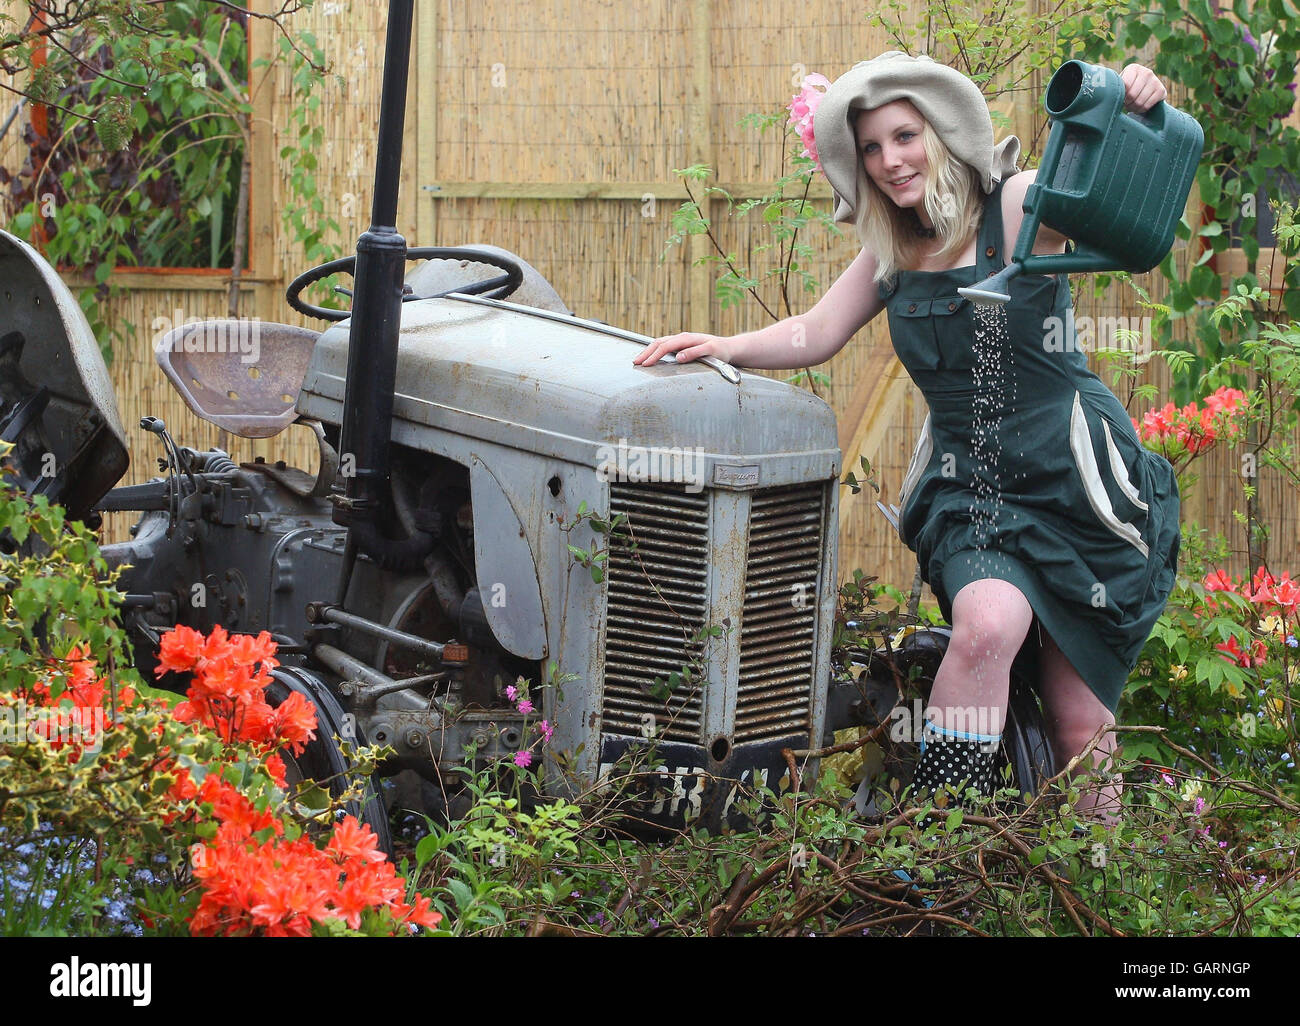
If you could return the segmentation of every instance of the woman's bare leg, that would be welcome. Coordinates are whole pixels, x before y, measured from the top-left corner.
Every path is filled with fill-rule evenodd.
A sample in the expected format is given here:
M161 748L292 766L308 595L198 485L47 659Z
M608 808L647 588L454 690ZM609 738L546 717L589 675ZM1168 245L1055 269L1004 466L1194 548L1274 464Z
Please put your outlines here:
M1023 593L1011 583L996 578L969 582L953 597L953 635L933 684L927 716L940 726L997 735L1003 730L1008 699L1011 664L1023 643L1033 617L1033 610ZM973 711L976 723L969 723Z
M1071 759L1077 756L1101 727L1115 722L1113 714L1093 693L1051 637L1045 632L1040 661L1040 688L1049 734L1058 766L1063 769ZM1098 781L1082 789L1076 811L1093 816L1108 825L1114 824L1119 817L1122 783L1117 779L1109 784ZM1116 746L1116 734L1106 733L1091 756L1092 768L1107 768ZM1076 776L1089 775L1089 766L1076 770Z

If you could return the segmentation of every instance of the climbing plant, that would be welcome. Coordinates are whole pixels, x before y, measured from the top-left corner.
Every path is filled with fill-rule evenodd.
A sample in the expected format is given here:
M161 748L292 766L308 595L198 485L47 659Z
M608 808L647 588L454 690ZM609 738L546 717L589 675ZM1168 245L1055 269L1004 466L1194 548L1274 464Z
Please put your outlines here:
M1202 0L1132 0L1116 20L1116 44L1124 50L1154 49L1153 71L1186 91L1185 110L1197 118L1205 132L1205 145L1195 181L1201 216L1183 222L1178 235L1193 244L1192 267L1179 271L1172 253L1159 267L1169 285L1168 316L1161 321L1161 342L1192 354L1179 368L1175 381L1175 401L1185 402L1201 387L1197 381L1212 367L1241 354L1241 342L1258 337L1260 325L1300 317L1300 271L1293 264L1282 277L1284 284L1248 305L1234 326L1212 319L1211 312L1223 295L1259 286L1260 219L1272 222L1272 208L1279 200L1294 199L1295 184L1286 173L1300 167L1300 132L1283 121L1296 103L1295 71L1300 54L1300 10L1289 0L1236 1L1229 6ZM1215 257L1239 247L1245 262L1244 274L1217 269ZM1242 383L1216 380L1209 385Z
M95 283L78 297L109 358L113 336L122 337L131 326L103 324L96 315L111 291L112 273L118 266L229 267L235 279L247 260L252 112L248 28L256 18L267 20L280 30L279 60L290 62L295 102L288 105L292 125L280 157L293 168L285 227L310 258L321 256L323 233L336 225L325 215L310 168L323 130L307 120L315 109L312 93L324 76L323 56L310 34L289 34L287 18L312 2L286 2L271 15L258 15L235 4L205 0L175 0L164 5L114 0L75 5L35 3L27 20L0 22L0 62L23 83L4 131L22 134L11 160L0 165L0 184L7 185L8 230L38 246L60 268L89 275Z

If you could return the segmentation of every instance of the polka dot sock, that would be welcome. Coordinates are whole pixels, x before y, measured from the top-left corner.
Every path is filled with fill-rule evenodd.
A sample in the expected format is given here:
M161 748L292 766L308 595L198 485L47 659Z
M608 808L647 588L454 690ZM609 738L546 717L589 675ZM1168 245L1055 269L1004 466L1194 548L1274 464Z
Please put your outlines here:
M961 794L968 787L973 787L983 795L992 795L995 790L995 764L1001 735L986 735L954 730L939 726L927 720L922 735L920 756L913 776L915 796L919 799L928 797L949 784Z

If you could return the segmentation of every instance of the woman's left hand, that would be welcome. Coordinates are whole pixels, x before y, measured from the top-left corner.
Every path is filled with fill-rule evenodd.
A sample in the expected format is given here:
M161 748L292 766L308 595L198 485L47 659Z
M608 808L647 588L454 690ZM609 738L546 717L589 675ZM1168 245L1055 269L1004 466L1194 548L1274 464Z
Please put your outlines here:
M1139 64L1130 64L1122 70L1121 79L1125 87L1125 105L1127 109L1139 113L1143 113L1166 98L1167 90L1156 75L1149 69Z

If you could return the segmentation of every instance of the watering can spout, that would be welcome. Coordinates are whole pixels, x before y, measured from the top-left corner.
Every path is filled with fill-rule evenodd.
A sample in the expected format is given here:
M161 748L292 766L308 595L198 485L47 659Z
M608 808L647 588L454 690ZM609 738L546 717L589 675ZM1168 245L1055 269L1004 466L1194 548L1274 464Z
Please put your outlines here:
M1145 272L1156 266L1168 253L1192 183L1203 145L1203 129L1192 117L1161 102L1142 115L1124 114L1124 84L1114 70L1070 60L1059 68L1048 85L1044 106L1052 119L1051 132L1034 183L1027 189L1023 206L1025 214L1008 268L958 292L976 302L1009 302L1009 279L1024 272L1044 274L1114 271ZM1076 243L1072 251L1059 254L1032 254L1039 230L1043 224Z
M1004 304L1010 301L1009 284L1010 280L1022 272L1022 266L1017 263L1012 263L1000 271L976 284L958 289L960 295L982 305Z

